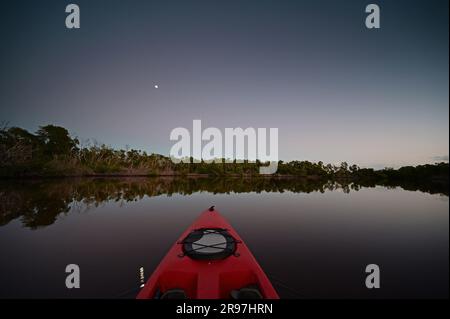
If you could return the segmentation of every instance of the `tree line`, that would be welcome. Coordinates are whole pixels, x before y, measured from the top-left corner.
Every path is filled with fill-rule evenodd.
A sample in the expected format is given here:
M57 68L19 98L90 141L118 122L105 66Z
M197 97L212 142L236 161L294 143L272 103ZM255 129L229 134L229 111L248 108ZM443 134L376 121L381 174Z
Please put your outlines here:
M0 177L65 176L127 175L161 176L168 175L187 176L191 175L224 176L247 176L260 177L259 172L260 162L236 161L228 162L223 159L214 163L196 162L191 158L175 165L169 157L158 154L149 154L144 151L132 149L122 150L114 149L103 144L93 144L82 146L78 138L71 136L66 128L53 125L41 126L34 134L18 127L5 127L0 130ZM309 161L293 161L287 162L279 161L277 175L280 176L312 179L317 180L355 180L361 183L375 183L385 184L403 182L413 182L420 183L424 181L448 184L449 164L445 163L403 167L399 169L386 168L381 170L376 170L369 168L363 168L343 162L339 165L325 164L321 162L314 163Z

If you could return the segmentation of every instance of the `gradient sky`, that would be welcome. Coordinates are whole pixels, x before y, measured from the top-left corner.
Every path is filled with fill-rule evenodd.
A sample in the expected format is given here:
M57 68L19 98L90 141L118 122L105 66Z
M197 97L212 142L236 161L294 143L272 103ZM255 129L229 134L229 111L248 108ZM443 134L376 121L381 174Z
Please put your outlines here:
M133 147L167 155L173 143L169 139L170 130L180 126L192 129L192 120L201 119L204 127L279 127L279 159L354 163L364 166L378 167L425 163L449 159L449 4L447 0L419 1L316 1L251 0L117 1L110 0L36 1L3 1L0 13L0 120L35 132L39 126L51 123L63 126L82 139L92 139L116 147ZM381 8L381 30L365 29L365 5L376 2ZM81 30L65 29L65 6L71 2L79 5L81 10Z

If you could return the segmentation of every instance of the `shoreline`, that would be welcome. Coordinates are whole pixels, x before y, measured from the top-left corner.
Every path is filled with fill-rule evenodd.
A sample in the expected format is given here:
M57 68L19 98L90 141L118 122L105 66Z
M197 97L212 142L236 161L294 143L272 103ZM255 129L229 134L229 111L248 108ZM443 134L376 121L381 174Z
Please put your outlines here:
M268 175L258 174L235 174L219 175L201 174L197 173L193 174L156 174L158 175L150 174L124 174L116 173L114 174L93 174L71 175L39 175L17 176L0 176L0 180L23 180L46 179L68 179L91 178L194 178L192 179L199 178L268 178L266 179L274 178L303 179L312 180L331 179L328 177L321 177L316 175L304 176L299 175L277 174ZM348 180L353 178L344 178ZM338 179L344 179L343 177Z

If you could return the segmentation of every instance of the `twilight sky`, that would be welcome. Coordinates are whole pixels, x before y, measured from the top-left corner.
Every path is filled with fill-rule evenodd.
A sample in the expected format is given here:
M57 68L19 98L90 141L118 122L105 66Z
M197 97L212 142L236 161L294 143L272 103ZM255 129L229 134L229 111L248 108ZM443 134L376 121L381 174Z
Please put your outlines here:
M201 119L203 127L279 127L279 159L288 160L296 159L336 163L342 161L373 167L396 166L449 160L449 4L447 0L419 1L252 0L116 1L112 0L34 1L11 0L2 3L0 17L0 120L33 131L45 124L61 125L82 139L93 139L117 148L128 146L166 155L173 144L168 137L174 127L192 128L193 119ZM381 30L368 30L365 26L365 5L376 2L381 8ZM65 5L77 3L81 10L81 30L68 30L65 26Z

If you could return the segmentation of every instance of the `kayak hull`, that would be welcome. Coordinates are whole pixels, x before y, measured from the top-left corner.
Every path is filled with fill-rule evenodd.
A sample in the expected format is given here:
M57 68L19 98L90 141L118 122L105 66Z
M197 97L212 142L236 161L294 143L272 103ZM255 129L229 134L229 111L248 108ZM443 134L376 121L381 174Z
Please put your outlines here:
M256 286L264 299L278 299L279 297L266 275L248 248L237 233L223 217L215 209L204 211L197 220L182 234L177 242L172 247L148 280L138 295L136 299L152 299L164 292L175 289L182 290L188 299L229 299L233 290L239 289L250 286ZM214 260L197 260L185 255L183 248L183 240L197 229L224 229L236 240L236 247L234 253L226 258Z

